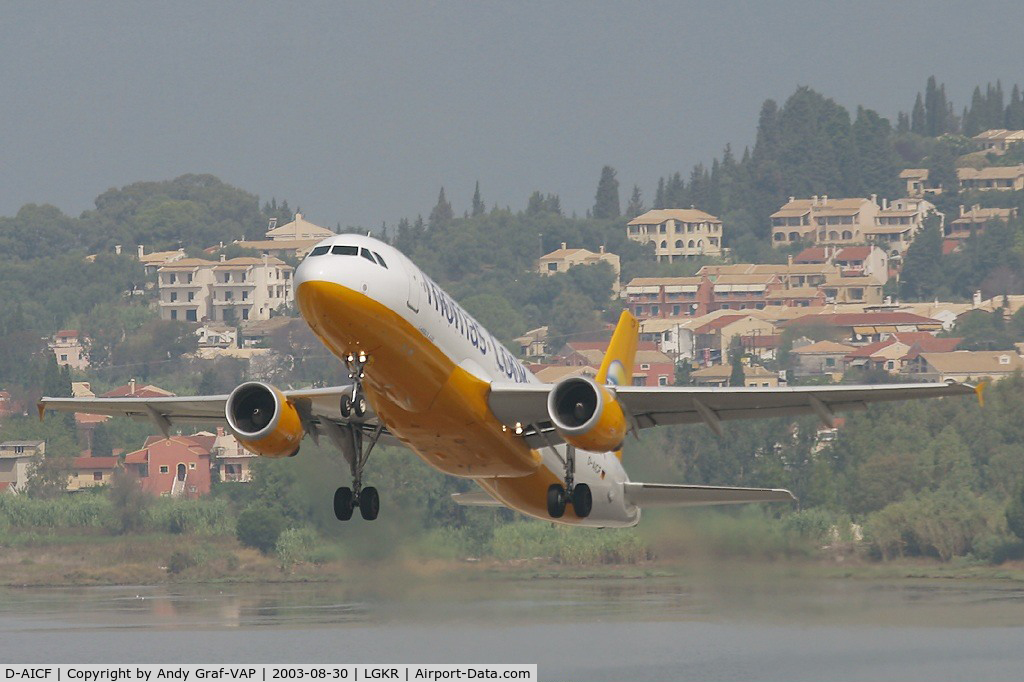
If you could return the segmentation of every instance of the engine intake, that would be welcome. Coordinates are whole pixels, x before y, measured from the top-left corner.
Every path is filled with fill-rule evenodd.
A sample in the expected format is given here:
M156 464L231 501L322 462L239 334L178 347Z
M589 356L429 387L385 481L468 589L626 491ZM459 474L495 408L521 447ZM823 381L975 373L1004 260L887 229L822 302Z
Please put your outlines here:
M258 455L275 458L294 456L297 452L304 432L300 416L295 408L276 387L260 382L247 382L236 387L229 396L225 408L227 422L231 431L246 449Z
M612 394L589 377L572 377L559 382L549 394L548 399L549 415L557 431L570 444L584 450L595 452L606 452L620 449L627 431L627 421L620 405Z

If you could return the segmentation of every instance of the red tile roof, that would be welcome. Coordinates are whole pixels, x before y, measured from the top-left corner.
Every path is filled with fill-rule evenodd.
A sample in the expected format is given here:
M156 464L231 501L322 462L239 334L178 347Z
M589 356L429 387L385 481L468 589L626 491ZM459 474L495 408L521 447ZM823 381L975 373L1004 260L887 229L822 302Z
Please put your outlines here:
M906 312L878 312L874 313L851 313L813 314L807 315L780 323L780 327L813 325L830 326L864 326L887 325L916 325L925 324L932 325L939 324L937 320Z
M93 457L79 457L74 459L73 464L73 468L77 470L112 469L117 467L120 460L116 457L107 457L101 456Z
M162 397L173 396L173 393L152 385L142 385L136 384L133 393L131 384L118 387L101 395L100 397Z
M840 261L862 261L870 256L872 247L868 246L854 246L841 249L835 256L835 260Z
M869 358L873 356L879 351L897 342L891 338L886 340L872 343L861 347L845 356L844 359L865 357L863 358Z
M962 247L962 240L956 239L944 239L942 243L942 255L948 255L957 251Z
M827 260L826 249L822 247L809 247L800 252L794 259L794 264L824 264Z
M748 316L743 314L730 314L723 315L693 330L695 334L706 334L722 328L734 322Z

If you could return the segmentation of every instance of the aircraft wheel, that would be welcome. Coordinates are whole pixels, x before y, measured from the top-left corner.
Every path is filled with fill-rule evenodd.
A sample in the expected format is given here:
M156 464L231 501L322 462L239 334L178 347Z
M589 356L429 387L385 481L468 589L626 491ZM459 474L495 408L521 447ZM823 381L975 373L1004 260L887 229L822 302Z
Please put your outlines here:
M578 484L574 486L572 496L572 502L575 513L580 518L587 518L591 512L593 503L592 492L587 484Z
M564 514L566 506L566 496L564 488L559 484L553 484L548 488L547 495L547 507L549 515L553 518L561 518Z
M362 417L366 414L368 406L365 397L359 395L352 403L352 411L356 417Z
M352 400L350 396L346 394L341 397L340 402L340 411L343 418L348 418L352 412L353 404Z
M377 490L373 487L366 487L360 492L359 501L359 506L361 514L364 519L369 521L377 518L380 504Z
M336 518L340 521L346 521L351 519L353 511L353 494L351 489L347 487L339 487L336 491L334 497L334 511Z

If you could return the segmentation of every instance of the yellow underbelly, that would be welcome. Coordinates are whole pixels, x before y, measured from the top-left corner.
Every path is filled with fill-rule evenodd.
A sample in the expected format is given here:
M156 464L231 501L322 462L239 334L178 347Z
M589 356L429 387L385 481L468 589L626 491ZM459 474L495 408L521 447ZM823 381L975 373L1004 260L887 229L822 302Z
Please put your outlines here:
M364 352L369 356L363 385L369 402L391 433L437 469L452 475L477 479L497 477L528 477L542 469L540 456L494 418L487 405L488 383L459 368L417 329L391 309L356 291L332 283L312 281L299 285L296 297L304 318L324 344L338 357Z

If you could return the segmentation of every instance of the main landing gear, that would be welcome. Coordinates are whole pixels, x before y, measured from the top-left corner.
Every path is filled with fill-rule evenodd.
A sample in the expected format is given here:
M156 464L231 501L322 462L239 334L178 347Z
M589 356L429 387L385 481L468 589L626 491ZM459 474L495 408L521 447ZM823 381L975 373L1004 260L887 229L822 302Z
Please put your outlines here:
M359 508L362 519L373 520L378 516L380 504L379 495L376 488L370 486L363 488L362 483L363 469L383 430L383 424L379 423L372 433L365 439L361 423L351 423L340 428L345 432L341 448L349 464L353 482L352 487L339 487L334 494L334 512L337 519L343 521L351 519L355 508ZM360 352L358 356L350 354L345 360L349 370L349 378L353 380L352 395L342 395L340 406L342 417L360 419L367 413L367 404L362 384L365 366L368 358L365 353Z
M571 445L566 446L564 485L556 483L549 486L547 493L547 507L549 515L553 518L560 518L564 515L567 504L572 504L575 514L580 518L586 518L591 512L593 504L592 494L589 485L582 483L576 484L574 480L575 462L575 447Z

